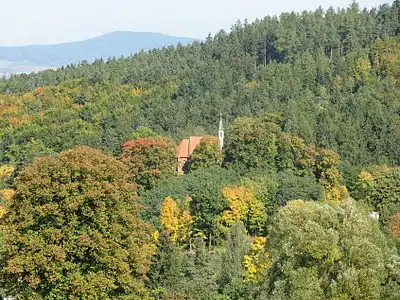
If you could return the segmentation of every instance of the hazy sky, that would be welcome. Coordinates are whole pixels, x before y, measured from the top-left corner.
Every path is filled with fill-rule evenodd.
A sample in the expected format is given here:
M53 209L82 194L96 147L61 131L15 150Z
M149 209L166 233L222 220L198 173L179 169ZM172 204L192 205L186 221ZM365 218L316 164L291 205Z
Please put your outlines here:
M228 30L233 23L237 20L261 18L267 15L278 14L285 11L300 11L306 9L315 9L320 5L325 8L331 5L335 7L347 7L352 0L208 0L87 0L1 0L0 17L0 45L12 45L54 43L85 39L112 31L121 30L157 32L174 35L203 38L210 32L214 33L222 28ZM358 0L361 7L370 7L393 2L390 0Z

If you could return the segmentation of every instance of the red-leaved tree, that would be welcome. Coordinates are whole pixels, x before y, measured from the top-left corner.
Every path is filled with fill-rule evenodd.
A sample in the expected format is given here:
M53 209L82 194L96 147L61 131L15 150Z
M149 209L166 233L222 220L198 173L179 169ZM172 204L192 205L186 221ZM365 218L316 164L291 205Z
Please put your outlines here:
M176 146L172 140L162 137L146 137L128 141L123 145L122 162L128 166L133 181L145 189L151 189L159 181L175 174L177 169Z

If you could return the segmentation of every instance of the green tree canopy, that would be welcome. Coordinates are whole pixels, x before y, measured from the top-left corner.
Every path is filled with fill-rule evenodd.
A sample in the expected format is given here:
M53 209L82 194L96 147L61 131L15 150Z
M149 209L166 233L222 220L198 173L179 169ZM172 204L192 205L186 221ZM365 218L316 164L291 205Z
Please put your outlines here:
M235 119L234 121L228 129L225 145L225 158L226 164L243 170L262 169L275 169L275 160L277 153L277 136L281 130L276 123L270 121L266 118L251 118L245 117Z
M400 211L400 197L398 190L400 187L400 168L398 167L377 166L369 169L370 172L364 171L360 172L359 180L355 189L352 195L358 200L364 201L371 205L380 215L380 222L386 226L390 217Z
M354 202L350 200L341 206L330 204L296 200L279 210L270 229L270 243L275 262L270 270L269 287L270 295L278 299L380 299L387 276L385 266L389 264L390 253L385 236L381 233L378 223Z
M191 157L190 169L193 170L201 169L205 169L211 167L221 166L223 162L223 154L220 148L220 145L218 137L212 136L204 136L201 140L199 145L195 149Z
M190 206L190 212L194 219L194 228L195 234L201 233L210 239L210 243L216 241L215 237L219 237L220 233L218 223L220 217L224 210L228 209L228 204L222 193L222 189L224 185L237 183L238 179L238 174L234 171L216 167L195 171L186 175L168 179L162 182L157 186L151 190L147 191L142 194L142 201L146 208L144 214L145 218L153 221L157 225L161 204L166 197L170 196L174 199L183 200L188 197L191 197Z
M4 245L1 251L1 282L6 286L8 294L24 299L110 299L142 299L147 297L143 282L153 248L151 241L151 227L139 218L141 207L138 203L137 190L135 184L131 183L128 170L121 162L97 150L86 147L78 147L54 156L38 158L22 170L14 181L16 192L7 207L7 211L2 220L1 228L4 235Z

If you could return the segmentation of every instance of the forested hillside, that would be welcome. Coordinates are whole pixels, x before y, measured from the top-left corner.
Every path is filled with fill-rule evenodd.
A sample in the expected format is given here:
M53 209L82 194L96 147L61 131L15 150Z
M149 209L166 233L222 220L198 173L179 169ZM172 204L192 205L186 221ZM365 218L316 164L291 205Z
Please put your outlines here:
M306 141L338 150L346 161L356 165L380 162L399 163L398 145L400 137L397 129L399 122L397 100L400 96L398 88L400 49L397 35L400 31L397 0L390 7L386 5L370 11L360 11L356 3L347 9L283 14L279 17L269 17L251 24L237 22L230 33L221 32L202 43L140 53L129 58L69 66L56 71L48 71L37 74L17 76L0 82L0 91L9 95L1 98L2 112L8 117L17 118L29 116L31 124L38 123L34 113L42 113L50 136L60 119L53 114L60 109L74 126L81 124L97 136L105 135L108 127L112 127L117 149L138 123L174 137L204 132L215 134L216 118L221 110L228 122L238 116L260 115L269 112L281 115L283 129L303 137ZM1 148L8 147L7 143L20 144L26 136L21 127L3 134ZM126 113L125 105L138 105L135 114ZM17 111L9 111L11 104L20 107ZM93 106L107 116L97 116ZM110 146L100 141L100 147L108 150ZM28 135L43 139L39 133ZM89 139L87 144L99 146ZM122 95L120 90L131 91ZM52 149L52 144L44 143Z
M1 230L4 242L0 250L0 285L11 295L28 299L99 299L400 299L400 168L400 0L390 4L363 11L354 3L347 8L288 13L255 21L236 23L229 33L222 31L202 42L139 53L130 57L77 64L29 75L20 75L0 80L0 170ZM204 136L187 165L186 174L177 176L176 145L188 135ZM225 123L225 141L222 153L215 137L220 113Z

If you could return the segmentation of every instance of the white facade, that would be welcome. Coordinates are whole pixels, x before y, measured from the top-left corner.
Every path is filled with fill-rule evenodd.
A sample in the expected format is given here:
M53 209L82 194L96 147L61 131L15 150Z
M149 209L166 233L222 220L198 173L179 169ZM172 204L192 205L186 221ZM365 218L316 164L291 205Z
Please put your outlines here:
M222 150L224 146L224 130L222 116L222 112L220 115L219 127L218 132L218 136L220 145L220 149Z

